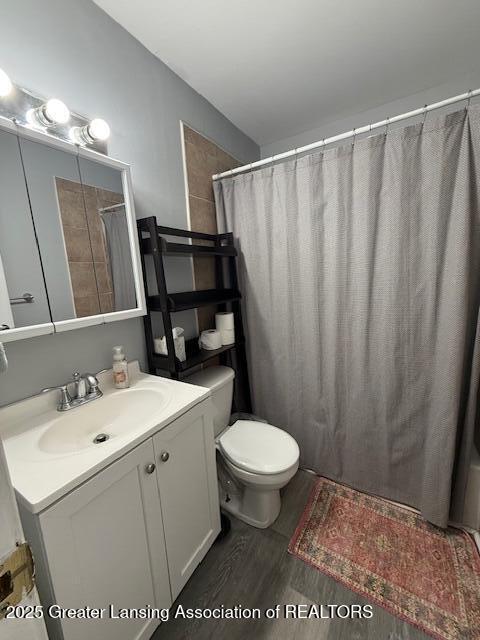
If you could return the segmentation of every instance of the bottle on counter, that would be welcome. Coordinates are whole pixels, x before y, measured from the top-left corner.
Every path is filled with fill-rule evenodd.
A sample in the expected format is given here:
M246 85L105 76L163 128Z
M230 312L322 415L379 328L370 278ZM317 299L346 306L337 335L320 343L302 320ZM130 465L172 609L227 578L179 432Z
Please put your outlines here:
M130 387L128 369L128 363L126 359L123 346L115 346L113 349L113 381L116 388L122 389Z

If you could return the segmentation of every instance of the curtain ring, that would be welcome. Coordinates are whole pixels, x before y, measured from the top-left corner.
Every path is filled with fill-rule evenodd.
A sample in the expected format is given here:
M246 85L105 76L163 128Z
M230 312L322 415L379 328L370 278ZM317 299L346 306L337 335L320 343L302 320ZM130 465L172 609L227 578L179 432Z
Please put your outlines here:
M275 164L274 165L275 161L276 155L275 153L271 158L271 161L270 166L272 170L273 171Z
M425 124L425 123L427 115L427 109L428 105L426 104L425 104L423 109L423 113L422 128Z
M387 136L389 128L390 123L390 119L387 115L386 119L385 132L385 137Z
M472 89L469 89L468 91L468 95L466 108L467 112L470 106L472 95Z

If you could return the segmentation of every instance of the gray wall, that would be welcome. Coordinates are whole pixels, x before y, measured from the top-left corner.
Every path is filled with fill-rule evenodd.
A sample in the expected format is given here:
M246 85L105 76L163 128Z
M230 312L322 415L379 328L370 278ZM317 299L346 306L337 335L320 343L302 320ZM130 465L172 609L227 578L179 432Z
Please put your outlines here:
M430 88L424 91L400 98L383 105L372 105L371 109L359 113L353 116L332 118L326 118L320 114L317 127L263 146L261 148L261 157L265 158L288 150L297 148L328 137L338 134L396 115L463 93L471 89L480 88L480 72L454 76L450 82ZM457 105L448 107L449 112L462 107ZM347 109L348 105L338 105L340 113L342 106ZM404 126L404 122L395 126Z
M89 0L18 0L2 4L0 31L2 50L1 66L15 82L48 97L59 97L73 110L91 117L103 117L110 123L112 133L108 151L111 155L131 164L137 217L156 215L163 224L186 228L187 222L179 120L183 120L195 129L214 140L228 152L245 163L259 158L259 147ZM10 367L8 372L0 377L0 405L28 396L43 387L61 383L75 370L97 370L111 365L111 346L124 343L129 359L138 358L145 364L143 325L141 318L7 344ZM173 287L188 289L192 282L190 264L186 259L183 272L179 267L173 276Z

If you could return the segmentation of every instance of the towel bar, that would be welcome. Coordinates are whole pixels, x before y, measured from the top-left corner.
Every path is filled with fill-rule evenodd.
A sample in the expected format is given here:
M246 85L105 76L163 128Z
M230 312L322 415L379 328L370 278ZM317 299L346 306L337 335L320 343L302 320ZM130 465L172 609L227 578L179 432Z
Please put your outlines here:
M24 293L23 296L19 297L12 298L10 299L10 303L11 305L27 303L33 303L35 298L34 297L31 293Z

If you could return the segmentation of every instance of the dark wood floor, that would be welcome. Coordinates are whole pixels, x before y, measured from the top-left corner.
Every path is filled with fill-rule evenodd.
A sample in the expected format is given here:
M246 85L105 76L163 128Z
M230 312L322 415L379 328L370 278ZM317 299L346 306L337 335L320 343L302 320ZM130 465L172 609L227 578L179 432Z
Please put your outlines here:
M301 470L284 490L281 514L273 526L266 530L256 529L232 518L232 530L224 540L215 543L171 609L180 603L185 607L233 607L240 604L244 607L265 609L280 604L370 604L366 600L320 572L287 553L287 547L306 502L314 476ZM305 640L424 640L429 636L394 617L380 607L373 606L373 618L358 620L284 620L170 620L159 627L151 640L214 640L218 639Z

